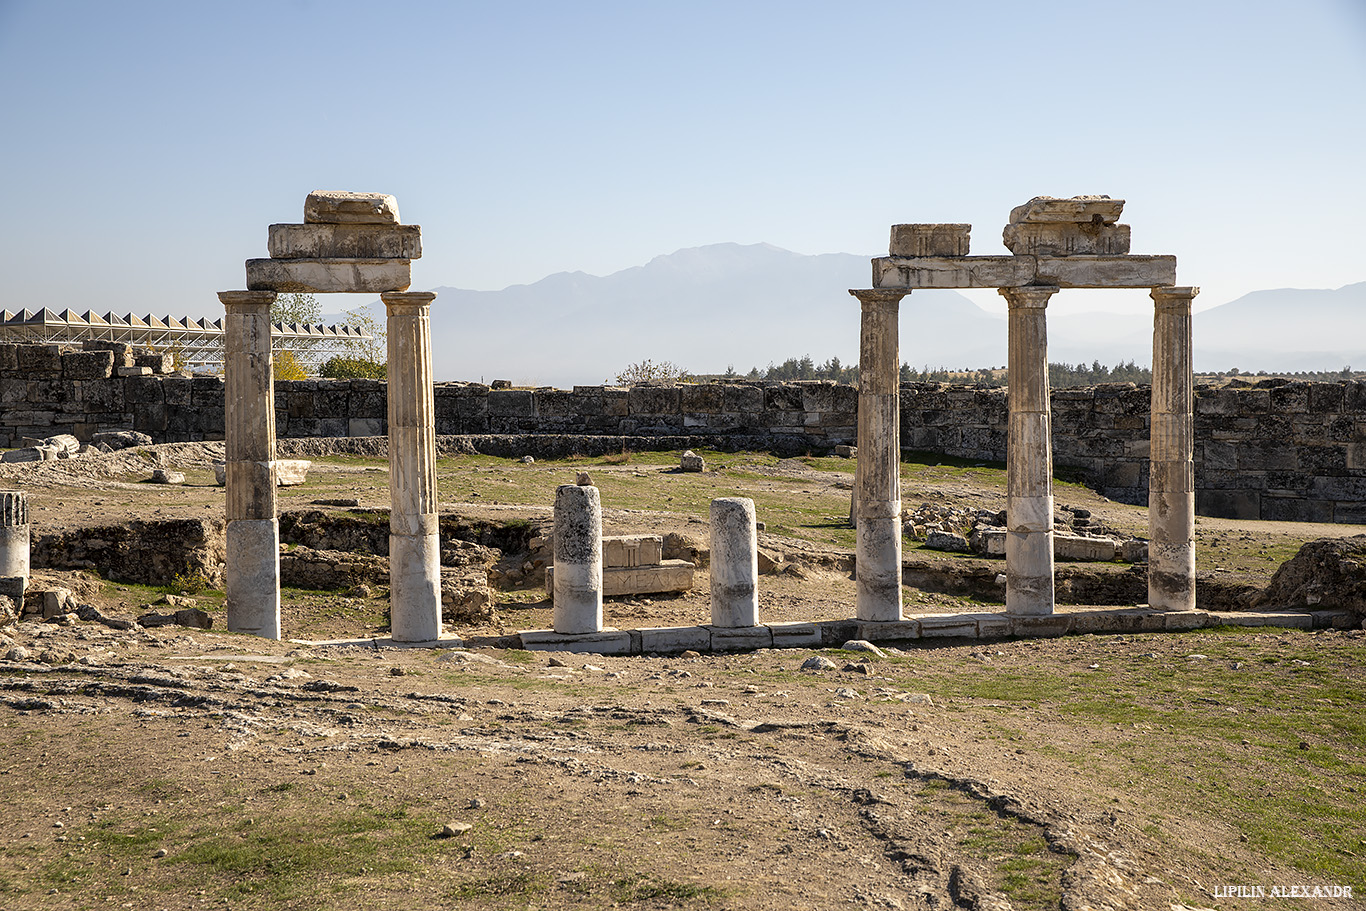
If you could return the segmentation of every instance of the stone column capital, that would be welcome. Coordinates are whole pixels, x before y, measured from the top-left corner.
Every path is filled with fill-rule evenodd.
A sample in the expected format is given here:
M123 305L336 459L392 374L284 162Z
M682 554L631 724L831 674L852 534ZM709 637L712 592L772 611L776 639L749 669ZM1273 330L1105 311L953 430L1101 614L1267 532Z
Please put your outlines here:
M220 301L228 310L239 308L243 310L268 309L276 301L278 294L273 291L222 291L217 294Z
M1189 307L1193 298L1200 292L1199 287L1189 286L1167 286L1151 288L1150 295L1159 309L1177 307Z
M410 309L423 309L428 308L437 295L433 292L390 291L381 293L380 298L386 306L387 312L391 314Z
M1060 290L1058 286L1026 286L1011 288L998 288L998 292L1006 299L1010 309L1045 309L1052 295Z
M910 294L910 290L895 290L873 289L860 290L850 289L849 293L860 301L863 306L877 305L888 306L895 306L906 296Z

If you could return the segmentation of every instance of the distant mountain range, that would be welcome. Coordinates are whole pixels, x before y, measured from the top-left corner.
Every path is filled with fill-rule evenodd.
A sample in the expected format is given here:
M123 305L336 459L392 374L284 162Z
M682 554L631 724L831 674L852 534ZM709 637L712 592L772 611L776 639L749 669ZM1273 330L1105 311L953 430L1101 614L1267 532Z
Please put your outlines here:
M721 373L730 365L740 372L808 354L821 363L834 355L847 364L858 361L859 305L847 289L871 287L870 257L850 254L801 255L766 244L743 245L727 243L681 250L601 278L580 272L554 274L532 284L485 292L438 286L432 313L434 373L437 380L511 380L520 385L568 386L600 383L640 360L671 361L695 373ZM1331 291L1287 289L1256 292L1194 316L1196 370L1327 370L1366 363L1366 281ZM1006 318L986 311L954 291L921 291L901 310L901 359L916 367L974 368L1006 364ZM1049 359L1056 362L1151 362L1151 315L1064 314L1050 320Z

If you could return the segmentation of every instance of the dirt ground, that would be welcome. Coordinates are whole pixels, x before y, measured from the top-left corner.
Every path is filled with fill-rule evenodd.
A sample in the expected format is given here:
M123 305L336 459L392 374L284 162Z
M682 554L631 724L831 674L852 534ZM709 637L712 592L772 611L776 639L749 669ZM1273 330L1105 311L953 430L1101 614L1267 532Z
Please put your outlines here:
M767 650L731 656L611 657L527 652L495 647L502 633L549 625L548 604L530 589L507 592L496 623L460 630L465 650L330 648L178 628L118 631L96 624L21 623L0 649L0 908L672 908L783 909L801 907L1017 909L1354 908L1366 892L1366 693L1366 639L1360 631L1229 630L993 642L938 641L882 651ZM222 516L222 493L207 470L214 446L184 444L90 463L0 468L0 483L28 490L35 532L113 522L128 514ZM762 612L767 619L847 617L853 585L834 565L839 546L774 534L766 545L801 557L804 576L763 577ZM1206 567L1227 553L1228 573L1270 576L1253 558L1321 534L1358 534L1361 529L1201 522ZM470 489L488 494L442 501L442 512L542 520L549 508L498 484L503 477L558 484L571 466L472 463ZM788 462L712 480L757 496L813 499L811 538L848 497L845 477ZM285 634L301 638L375 633L383 598L286 591ZM385 507L387 476L372 463L326 461L304 488L281 490L281 509L342 495ZM707 616L705 573L687 596L613 600L607 622L622 627L699 623ZM673 487L678 508L607 507L607 531L705 531L687 488ZM906 497L1003 505L1002 491L954 468L908 477ZM68 574L48 574L110 614L130 616L159 593ZM1070 486L1058 492L1114 524L1141 524L1141 513ZM136 483L160 459L188 473L185 487ZM925 609L982 609L958 599L908 590L908 601ZM613 472L650 474L657 465L589 466L606 491ZM221 618L212 591L200 603Z

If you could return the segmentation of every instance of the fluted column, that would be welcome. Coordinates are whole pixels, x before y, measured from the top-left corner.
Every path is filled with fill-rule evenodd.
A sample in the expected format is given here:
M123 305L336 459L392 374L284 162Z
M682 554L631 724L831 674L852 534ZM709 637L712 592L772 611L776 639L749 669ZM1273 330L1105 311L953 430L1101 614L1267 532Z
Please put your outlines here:
M1006 610L1012 615L1046 615L1054 613L1054 584L1051 422L1047 359L1046 305L1058 287L1039 286L999 289L1008 302L1008 431L1007 464Z
M1149 504L1150 539L1149 550L1149 605L1156 610L1191 610L1195 608L1193 421L1192 300L1200 290L1195 287L1160 287L1150 291L1155 304L1151 412Z
M0 594L17 594L16 606L21 615L23 608L23 593L30 575L30 552L31 548L30 525L26 493L16 490L0 490L0 579L11 580Z
M430 305L436 294L431 292L385 292L380 295L387 309L388 367L388 415L391 507L390 562L390 614L392 639L402 642L425 642L437 640L441 633L440 551L436 498L434 401L430 329Z
M898 339L899 302L909 291L850 290L861 303L857 456L855 488L857 619L868 621L899 621L902 616L901 587L901 533L899 394L900 369Z
M226 603L228 630L280 639L280 586L278 520L276 515L275 424L272 371L270 308L276 298L275 291L228 291L217 294L225 309L225 373Z

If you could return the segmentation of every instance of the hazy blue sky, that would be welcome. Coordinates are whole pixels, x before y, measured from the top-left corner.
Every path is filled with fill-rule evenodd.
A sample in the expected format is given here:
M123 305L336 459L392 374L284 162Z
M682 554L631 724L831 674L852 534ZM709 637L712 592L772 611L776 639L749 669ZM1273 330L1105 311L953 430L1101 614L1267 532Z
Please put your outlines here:
M709 2L248 2L0 0L1 172L9 185L10 213L0 224L0 306L220 315L215 291L243 287L243 259L264 255L268 223L301 221L303 197L312 189L380 191L397 195L404 222L422 224L425 256L414 265L414 286L495 289L571 269L602 275L680 248L724 241L770 243L799 252L883 253L892 222L972 222L974 253L1004 252L999 232L1011 207L1033 196L1103 193L1126 198L1134 252L1177 254L1179 282L1201 285L1206 308L1262 287L1333 287L1366 279L1366 2L1362 0L1144 0L1140 2ZM1115 296L1116 307L1149 307L1146 295Z

